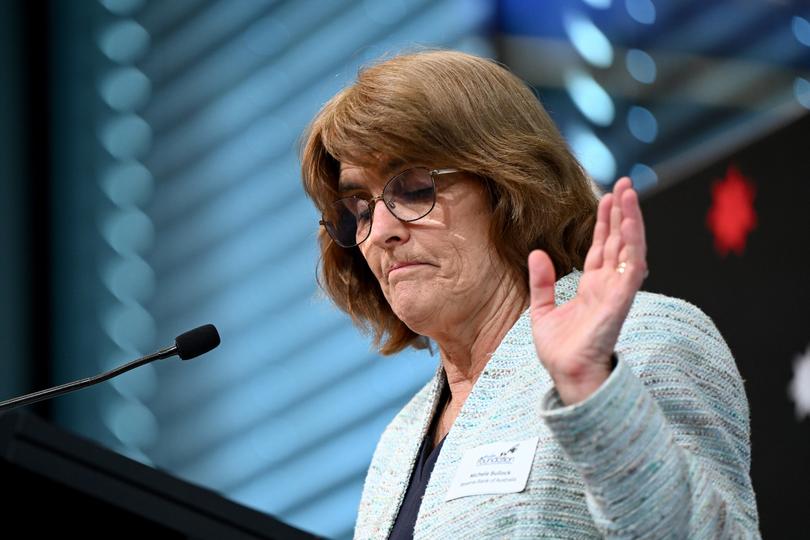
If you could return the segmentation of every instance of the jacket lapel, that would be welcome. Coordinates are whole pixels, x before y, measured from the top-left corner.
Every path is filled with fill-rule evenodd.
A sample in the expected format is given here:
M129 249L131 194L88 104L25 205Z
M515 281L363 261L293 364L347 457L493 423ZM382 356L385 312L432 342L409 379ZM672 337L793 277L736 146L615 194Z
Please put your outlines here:
M395 437L399 447L389 463L393 463L394 467L390 467L391 482L385 484L393 487L393 492L378 494L379 500L386 502L377 515L375 520L377 525L373 529L379 531L383 537L387 537L396 518L405 495L421 444L429 429L431 420L434 416L445 380L444 372L440 362L432 379L417 395L414 400L406 409L413 405L412 415L398 425L398 433L391 435ZM382 440L380 446L386 446Z

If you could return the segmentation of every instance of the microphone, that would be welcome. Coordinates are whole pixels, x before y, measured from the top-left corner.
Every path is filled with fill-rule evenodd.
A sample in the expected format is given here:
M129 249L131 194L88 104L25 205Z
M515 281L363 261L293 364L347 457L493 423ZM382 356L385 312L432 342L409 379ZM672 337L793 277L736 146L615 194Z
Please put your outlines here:
M175 345L169 348L169 356L176 354L183 360L189 360L206 353L217 347L221 341L217 330L213 324L206 324L181 334L175 338Z
M114 369L96 376L83 379L8 400L0 403L0 412L10 409L44 400L105 381L126 372L156 360L167 358L177 355L183 360L189 360L206 353L220 345L220 337L214 325L207 324L181 334L175 338L175 344Z

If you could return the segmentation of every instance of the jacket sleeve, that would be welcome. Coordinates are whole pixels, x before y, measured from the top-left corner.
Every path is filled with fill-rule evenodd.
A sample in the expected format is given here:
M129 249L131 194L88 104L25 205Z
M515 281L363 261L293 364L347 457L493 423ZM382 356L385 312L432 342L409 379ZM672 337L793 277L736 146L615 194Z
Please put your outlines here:
M730 352L711 319L687 302L650 294L643 302L638 300L624 324L616 351L619 361L611 375L595 393L579 404L563 406L554 388L544 397L541 414L561 447L580 472L585 486L588 506L600 531L608 538L759 538L757 511L750 476L749 412L742 381Z

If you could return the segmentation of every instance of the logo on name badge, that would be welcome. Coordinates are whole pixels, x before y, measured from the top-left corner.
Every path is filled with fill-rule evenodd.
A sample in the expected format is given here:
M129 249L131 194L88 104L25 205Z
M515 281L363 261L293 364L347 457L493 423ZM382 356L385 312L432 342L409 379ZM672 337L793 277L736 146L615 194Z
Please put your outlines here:
M515 457L515 453L521 444L518 443L511 448L498 454L491 454L480 457L476 463L477 466L502 464L513 464Z

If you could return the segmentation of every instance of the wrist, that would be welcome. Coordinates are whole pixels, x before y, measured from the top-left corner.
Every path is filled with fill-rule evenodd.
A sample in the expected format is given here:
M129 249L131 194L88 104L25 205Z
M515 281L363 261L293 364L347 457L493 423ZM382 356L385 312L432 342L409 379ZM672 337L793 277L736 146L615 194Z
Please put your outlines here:
M606 381L617 364L617 356L613 353L605 362L591 363L576 370L565 373L552 374L552 378L561 401L566 405L572 405L583 401L589 397Z

